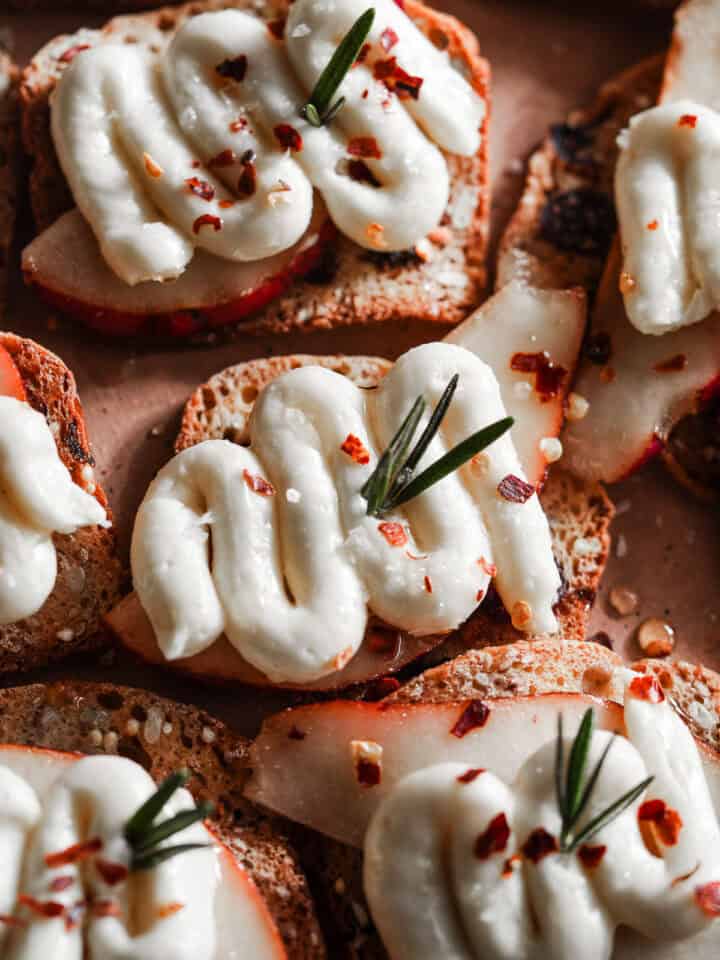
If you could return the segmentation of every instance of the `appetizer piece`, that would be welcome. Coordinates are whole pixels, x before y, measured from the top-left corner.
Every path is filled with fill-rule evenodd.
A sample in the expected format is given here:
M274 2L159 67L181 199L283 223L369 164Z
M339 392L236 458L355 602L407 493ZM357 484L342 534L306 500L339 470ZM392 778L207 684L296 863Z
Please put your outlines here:
M462 667L450 664L414 681L407 697L404 690L377 704L337 702L292 709L267 720L252 750L253 777L246 791L250 797L323 833L363 849L363 856L328 840L318 862L318 880L333 916L342 917L343 894L358 898L363 887L372 920L356 938L362 958L486 957L491 958L661 958L711 960L720 944L720 827L720 763L706 736L696 741L648 663L629 671L612 652L593 644L521 644L466 654ZM601 671L605 676L604 699L579 692L596 684ZM478 678L472 700L456 699L463 685ZM517 684L517 694L497 696L505 684ZM672 685L674 668L666 666L666 684ZM545 695L526 695L529 687Z
M277 824L237 796L236 780L246 763L247 745L219 723L192 707L173 703L145 692L101 684L64 683L5 689L0 695L0 780L4 798L0 840L5 870L0 888L0 951L6 957L81 957L104 960L109 957L223 960L231 956L284 960L319 960L326 955L303 875Z
M487 213L487 69L473 36L458 22L411 0L402 9L391 0L381 0L371 8L355 0L322 12L309 0L286 6L194 4L111 21L102 31L86 31L50 42L22 74L25 145L34 162L30 191L39 234L22 256L26 278L51 304L102 331L117 334L157 333L184 336L254 316L276 298L283 298L247 326L277 329L412 317L456 323L477 303L482 286ZM291 287L296 279L309 275L324 282L319 288Z
M493 581L516 634L565 632L582 634L589 596L577 588L587 570L575 563L563 604L549 527L536 494L553 453L583 327L584 301L576 292L541 293L511 284L446 341L410 350L389 371L385 361L297 358L235 368L200 390L188 405L175 459L158 474L138 512L131 549L135 591L108 616L108 624L126 645L144 657L222 681L280 684L321 689L346 686L398 669L461 627L466 641L484 632L474 615ZM593 571L603 566L609 512L602 494L592 490L584 507L598 527L591 559ZM503 434L507 412L517 417L511 434ZM560 554L573 548L555 539ZM599 504L600 521L587 501Z
M107 499L96 478L82 410L72 375L61 360L35 343L5 332L0 335L0 630L0 671L29 669L97 644L101 617L119 597L122 573L116 553Z

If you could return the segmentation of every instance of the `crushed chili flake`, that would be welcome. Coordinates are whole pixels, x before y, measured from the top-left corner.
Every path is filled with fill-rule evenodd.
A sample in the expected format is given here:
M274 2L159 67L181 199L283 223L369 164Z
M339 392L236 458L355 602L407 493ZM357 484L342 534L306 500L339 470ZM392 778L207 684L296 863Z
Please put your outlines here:
M61 892L67 889L74 884L75 880L74 877L66 875L54 878L49 885L50 892Z
M660 684L654 676L650 674L636 677L630 683L628 688L631 693L639 699L646 700L653 703L659 703L665 700L665 695Z
M416 555L412 553L407 549L404 554L411 560L415 561L427 559L429 555Z
M69 63L81 52L90 48L90 44L78 44L68 48L59 56L58 60L63 63Z
M350 178L356 182L365 183L376 188L380 186L380 183L364 161L360 159L353 159L348 162L347 171Z
M427 575L425 575L424 580L424 587L425 591L429 594L433 593L432 583L430 577Z
M229 130L234 133L240 132L246 128L248 124L247 118L240 117L233 121L229 123Z
M47 918L52 918L60 916L64 913L65 908L62 903L55 901L41 901L31 896L21 893L18 897L18 901L21 905L25 906L35 914Z
M490 715L490 709L486 703L481 700L472 700L466 706L449 732L458 739L462 738L471 731L485 726Z
M102 879L107 885L114 886L126 880L129 872L125 865L108 861L100 858L95 859L95 868Z
M119 904L115 901L107 900L97 900L91 906L91 911L94 916L99 918L106 917L117 917L121 916L121 912Z
M238 193L242 196L247 197L251 196L255 193L257 185L257 170L254 161L243 162L243 170L239 178L237 187Z
M355 157L379 159L383 156L376 139L372 137L357 136L350 139L347 147L347 151L350 155Z
M550 401L557 396L568 373L564 367L555 364L547 351L541 351L534 353L524 353L520 352L513 354L510 364L511 370L535 374L535 383L534 388L542 403Z
M77 863L91 856L102 849L103 843L102 838L96 837L88 841L75 844L62 851L46 855L44 859L46 864L51 870L59 867Z
M185 904L178 902L170 902L159 906L158 907L156 913L159 919L164 919L177 913L185 908Z
M388 27L382 31L380 38L380 43L385 52L389 52L398 42L399 38L396 32L392 28Z
M536 864L549 855L558 851L558 843L555 837L542 827L539 827L532 831L523 845L521 849L524 856L532 862Z
M222 151L208 161L208 168L220 168L233 165L237 159L236 155L233 150L228 148Z
M369 53L371 49L371 43L364 43L359 52L354 65L362 63L366 60Z
M403 546L409 541L405 530L400 523L386 521L381 523L377 526L379 531L389 545L396 547Z
M285 18L278 18L267 22L267 28L271 35L278 39L283 39L286 22Z
M578 856L583 866L587 869L593 869L599 865L607 851L606 845L587 845L583 844L578 851Z
M690 114L683 114L679 119L677 123L678 127L687 127L693 129L696 127L698 116Z
M193 160L191 164L192 168L196 169L200 168L201 164L199 160L195 159L196 160Z
M700 867L700 862L698 862L694 868L690 871L682 875L677 877L672 880L671 886L676 886L686 881L692 877L696 873Z
M381 782L382 774L382 769L381 765L383 752L382 746L376 741L351 741L351 750L355 769L356 779L361 786L368 787L375 787Z
M365 89L362 94L362 99L367 99L369 94L369 93L368 89Z
M222 229L222 220L218 217L213 215L205 214L197 217L193 224L193 231L196 235L205 226L211 226L216 233Z
M190 192L204 200L209 202L215 197L215 189L210 183L197 177L186 178L185 182Z
M9 926L23 927L27 925L26 922L19 918L14 917L10 915L0 914L0 924L3 924Z
M654 367L655 371L660 372L678 372L684 370L687 366L687 355L680 353L682 354L677 354L664 361L658 362Z
M489 577L494 578L497 574L497 568L495 564L491 563L485 559L482 555L477 562L481 568Z
M417 100L423 83L423 78L410 75L398 65L395 56L382 60L376 61L373 68L373 74L375 79L383 82L389 91L395 92L400 99L411 98Z
M483 860L488 859L491 855L504 851L507 847L510 834L510 830L505 813L500 813L491 820L486 830L477 837L474 848L474 853L477 858Z
M223 61L215 67L216 73L221 77L239 82L243 81L247 72L248 60L246 55L242 54L235 58L229 58Z
M229 200L224 200L220 201L218 205L222 209L229 209L235 205L235 201L227 199Z
M355 462L361 465L369 464L370 458L369 452L359 438L353 434L348 434L341 446L341 450L345 453Z
M520 854L516 854L505 860L503 865L503 869L501 874L502 878L507 879L512 875L515 866L521 862L522 858Z
M476 602L480 603L483 599L485 595L485 591L483 589L479 589L477 592L476 597Z
M381 767L375 762L363 759L359 759L356 764L356 774L358 782L364 786L377 786L381 781Z
M267 497L273 496L276 492L274 487L269 481L258 475L252 475L247 469L243 469L243 477L248 488L259 495Z
M145 168L148 175L156 179L162 176L164 172L162 167L154 161L150 154L144 151L143 158Z
M512 474L507 474L500 482L497 487L497 491L502 498L510 502L522 504L526 502L535 492L535 486Z
M306 739L307 734L295 725L293 724L288 734L288 739L299 741Z
M274 135L282 147L296 152L302 150L303 144L302 137L298 131L292 126L288 124L278 124L273 129Z
M659 223L657 219L655 219L651 221L646 225L648 230L652 231L656 231L659 227Z
M697 904L704 913L709 916L714 917L720 916L720 882L714 881L696 887L694 893L694 898Z
M638 820L642 823L652 823L656 829L659 838L665 846L673 846L677 844L683 824L682 819L677 811L667 806L663 800L654 799L645 802L638 808Z
M485 768L469 768L465 773L458 776L457 781L464 784L467 784L474 781L478 776L485 772Z

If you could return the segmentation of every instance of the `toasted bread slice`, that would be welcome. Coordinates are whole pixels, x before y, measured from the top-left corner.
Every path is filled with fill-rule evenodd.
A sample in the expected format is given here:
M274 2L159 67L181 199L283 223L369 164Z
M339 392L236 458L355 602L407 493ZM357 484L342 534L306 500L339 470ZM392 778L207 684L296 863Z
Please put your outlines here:
M210 799L217 809L219 833L262 893L284 940L290 960L320 960L326 955L305 878L277 820L260 812L242 797L242 787L247 774L248 743L220 722L193 706L177 703L148 692L101 683L62 682L50 684L37 684L0 690L0 742L35 746L83 754L116 753L140 763L157 782L173 771L187 767L193 775L188 787L198 799Z
M242 322L242 330L282 332L294 327L302 329L382 322L391 319L422 319L450 325L459 322L479 301L485 280L484 258L488 229L489 201L486 116L479 153L470 158L448 156L452 185L446 220L425 260L414 251L386 254L365 251L341 237L328 248L324 260L304 282L297 283L259 315ZM49 97L64 67L78 48L101 43L124 41L162 47L169 33L188 17L209 10L231 7L248 7L270 20L284 17L287 0L271 0L255 5L246 0L204 0L139 15L113 18L102 30L81 29L71 36L59 36L42 48L22 73L21 91L23 142L31 161L30 196L37 229L43 231L74 205L57 160L50 132ZM416 0L407 0L403 9L439 45L444 48L480 94L486 99L490 71L473 34L453 17L432 10Z
M19 109L18 89L19 73L9 54L0 46L0 318L2 318L6 301L11 251L14 235L16 216L20 193L19 187L20 173L20 143L18 123Z
M0 672L31 669L74 653L98 647L104 641L100 632L101 616L117 602L121 592L123 572L116 550L115 534L112 529L88 526L71 535L56 535L54 539L58 560L58 572L55 587L40 611L32 617L9 625L0 626ZM84 416L73 376L61 359L34 342L9 333L0 333L0 344L12 356L25 386L28 402L45 416L53 431L60 457L77 484L85 488L92 482L94 495L110 514L105 493L95 479L93 471L95 464L88 439Z
M385 699L387 703L450 702L473 698L488 700L510 696L561 693L589 693L620 702L623 690L613 681L612 670L623 663L618 656L599 643L519 642L512 645L469 652L446 665L427 671ZM321 916L331 918L325 933L333 957L362 960L387 960L387 954L372 924L363 891L362 876L362 852L307 830L298 830L296 840ZM720 676L705 668L690 663L649 660L633 664L633 668L654 672L672 703L699 739L716 751L720 742Z
M609 551L609 525L614 510L601 485L588 488L561 471L553 470L540 496L551 523L556 559L564 582L556 610L560 623L560 635L568 639L584 640L586 622ZM223 370L197 389L187 402L175 447L178 452L206 439L227 439L244 445L249 442L249 419L256 396L272 379L292 368L309 364L320 364L350 377L360 387L374 386L392 365L386 360L364 357L318 357L298 355L251 361ZM425 653L422 663L440 662L471 648L515 641L523 636L512 624L500 601L491 595L461 628L446 638L414 638L404 635L390 653L382 644L367 642L344 669L314 684L311 689L338 689L398 670ZM225 640L199 655L169 665L215 682L268 683L262 675L248 665ZM133 593L106 617L109 628L134 652L150 662L164 663L148 620ZM369 629L368 638L389 633L393 642L399 634L374 623Z

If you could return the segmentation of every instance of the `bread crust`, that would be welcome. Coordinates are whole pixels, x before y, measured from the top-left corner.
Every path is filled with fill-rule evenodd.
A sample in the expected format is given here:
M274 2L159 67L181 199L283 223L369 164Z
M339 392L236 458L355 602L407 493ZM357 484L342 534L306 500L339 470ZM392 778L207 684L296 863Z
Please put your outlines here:
M185 766L193 773L188 786L198 800L211 800L217 809L219 833L248 872L263 895L284 940L290 960L322 960L326 955L314 908L302 870L278 820L255 807L241 796L247 772L249 742L231 732L224 724L194 706L175 702L146 691L99 683L61 682L0 689L0 743L24 744L84 754L117 753L141 764L156 781Z
M479 303L486 281L485 260L489 221L488 114L481 129L481 146L473 158L446 156L451 175L451 197L446 215L448 236L429 246L429 259L425 262L415 251L387 254L365 251L342 236L327 249L322 265L257 315L241 322L243 332L285 332L291 329L312 329L400 320L434 321L444 325L455 325ZM250 6L250 0L202 0L131 16L116 17L100 30L80 30L71 36L58 37L41 49L22 73L20 90L23 144L32 164L29 177L30 200L37 228L41 231L74 205L58 163L50 131L49 96L65 64L62 58L75 48L112 39L162 45L167 34L191 16L208 10ZM489 66L479 53L478 42L470 30L453 17L426 7L418 0L405 0L404 9L415 22L445 48L481 96L489 103ZM264 0L261 13L270 20L284 17L288 0Z
M102 617L120 598L125 574L117 554L115 533L112 528L88 527L69 535L54 535L58 561L58 574L54 589L39 612L31 617L8 625L0 625L0 673L32 669L63 658L72 653L99 648L108 641L100 631ZM76 483L84 488L92 481L95 485L93 493L112 519L105 492L92 473L84 478L83 471L94 469L95 463L88 439L84 414L73 375L60 358L36 343L13 334L0 332L0 345L8 351L20 372L30 405L45 416L54 434L59 455Z

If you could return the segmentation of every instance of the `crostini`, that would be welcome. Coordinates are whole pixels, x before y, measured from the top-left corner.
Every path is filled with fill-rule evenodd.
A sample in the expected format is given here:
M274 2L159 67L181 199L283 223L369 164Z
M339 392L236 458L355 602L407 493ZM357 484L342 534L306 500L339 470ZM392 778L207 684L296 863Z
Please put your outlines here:
M304 876L275 818L263 814L241 797L238 789L246 768L248 744L200 710L141 691L104 684L64 682L5 689L0 694L0 781L4 798L0 839L4 868L0 896L0 952L7 957L83 956L103 960L108 957L224 960L232 956L282 960L322 960L326 955Z
M456 324L478 303L483 286L488 213L487 135L488 69L473 35L461 23L414 0L401 5L382 0L369 9L359 0L336 5L330 15L308 2L252 5L238 0L208 0L110 21L105 28L57 38L44 47L23 72L21 87L24 145L31 159L30 194L38 235L22 255L25 277L51 305L107 333L188 336L242 320L244 329L282 330L410 318ZM103 148L116 137L124 144L120 152Z
M584 327L584 299L575 291L542 292L511 283L441 343L427 344L407 353L393 366L379 359L291 357L252 362L226 371L199 389L187 405L174 457L151 485L136 519L131 556L135 591L108 615L107 624L126 646L144 658L220 682L268 683L314 689L339 688L393 672L442 643L437 655L448 657L459 649L531 635L555 634L580 639L607 553L611 506L600 486L581 486L556 471L538 500L549 464L562 452L558 438ZM381 451L395 449L394 432L418 402L425 408L415 426L421 433L457 373L457 391L439 421L441 429L410 472L420 476L452 446L510 414L516 422L511 431L403 506L388 493L387 503L371 505L368 490L387 462Z
M96 474L83 412L72 374L60 359L34 342L9 333L0 333L0 586L0 671L27 670L99 644L101 618L119 598L124 574L116 552L109 505Z
M639 663L628 669L614 653L597 644L521 643L477 652L432 671L380 703L334 702L292 709L267 720L252 750L253 775L246 792L252 799L333 839L308 836L322 911L335 925L328 939L335 956L406 960L436 957L471 958L581 957L603 960L647 957L711 960L720 945L720 762L712 729L717 723L717 704L707 693L707 672L689 665ZM682 707L700 701L714 721L691 730Z

